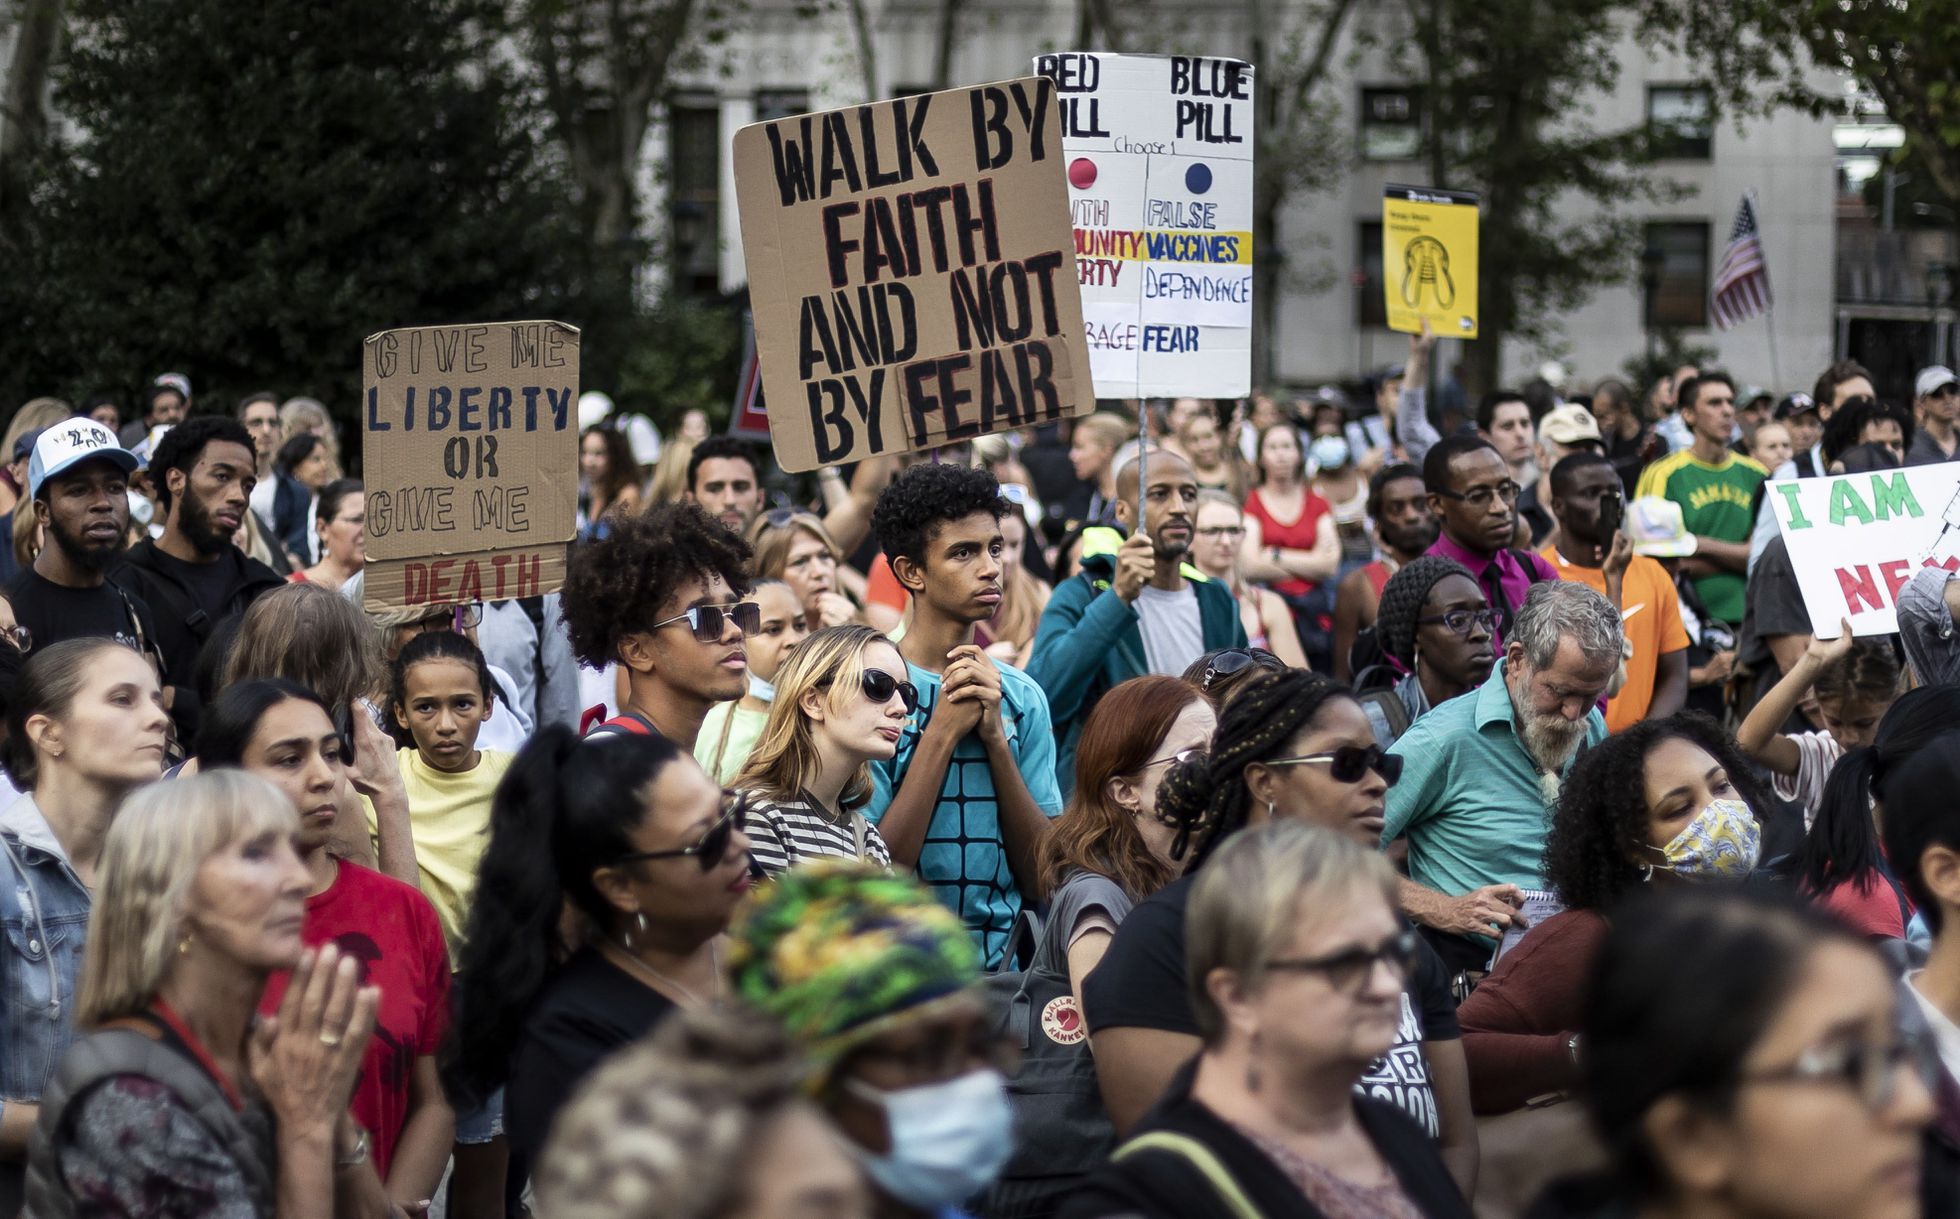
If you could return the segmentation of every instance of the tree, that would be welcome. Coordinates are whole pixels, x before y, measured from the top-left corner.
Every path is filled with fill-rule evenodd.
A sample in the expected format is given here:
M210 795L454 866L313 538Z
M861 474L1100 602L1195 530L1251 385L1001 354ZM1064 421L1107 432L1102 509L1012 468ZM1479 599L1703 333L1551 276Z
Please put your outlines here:
M1592 98L1610 93L1618 79L1620 41L1634 14L1626 0L1401 0L1398 23L1374 35L1403 48L1398 54L1425 97L1424 155L1433 187L1476 190L1481 196L1479 339L1467 344L1459 375L1472 394L1489 389L1499 380L1502 344L1507 337L1542 343L1557 333L1559 317L1582 303L1593 289L1628 277L1641 246L1637 220L1627 213L1628 204L1680 198L1684 189L1654 173L1656 141L1643 124L1615 130L1591 130L1581 122ZM1585 219L1567 219L1573 201L1584 203Z
M132 390L166 367L186 371L211 402L257 388L314 393L351 418L358 394L361 339L386 326L556 314L577 323L576 241L563 219L570 212L533 134L542 122L495 52L503 15L492 0L353 0L326 6L310 0L76 0L67 59L56 71L55 107L79 134L34 163L35 208L1 254L0 396L15 402L30 393Z
M1815 68L1847 72L1882 101L1889 119L1905 129L1908 152L1921 160L1947 200L1960 200L1960 25L1950 4L1916 0L1644 0L1645 27L1703 64L1720 100L1732 111L1743 115L1792 104L1820 111L1841 105L1842 95L1817 92L1809 82Z
M47 126L45 99L50 68L58 54L62 29L62 0L22 0L14 16L0 30L10 25L15 32L14 49L0 93L0 225L4 225L25 204L29 160L45 141Z

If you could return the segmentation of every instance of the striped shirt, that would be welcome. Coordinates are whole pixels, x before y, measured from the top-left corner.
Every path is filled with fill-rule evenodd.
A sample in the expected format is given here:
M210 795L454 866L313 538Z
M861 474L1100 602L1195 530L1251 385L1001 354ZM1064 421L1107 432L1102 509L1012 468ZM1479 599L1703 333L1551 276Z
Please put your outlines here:
M805 794L796 799L778 799L756 794L751 797L745 833L751 841L754 861L771 877L812 859L831 857L850 859L858 857L854 825L862 817L862 813L847 813L841 822L832 819ZM875 826L866 821L863 825L864 837L863 859L888 868L891 863L888 848Z

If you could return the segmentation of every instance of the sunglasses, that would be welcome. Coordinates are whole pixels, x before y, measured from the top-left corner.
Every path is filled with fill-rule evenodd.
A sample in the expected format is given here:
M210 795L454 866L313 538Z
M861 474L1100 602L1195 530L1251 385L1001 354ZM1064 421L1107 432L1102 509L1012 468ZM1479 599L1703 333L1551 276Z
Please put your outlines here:
M900 680L881 670L868 668L862 671L860 684L865 697L878 706L888 702L895 692L900 696L908 714L915 712L919 704L918 688L908 680Z
M1408 929L1372 948L1357 947L1343 952L1322 957L1269 961L1265 968L1270 971L1321 973L1336 992L1352 993L1360 988L1379 963L1386 963L1397 976L1406 979L1412 967L1418 948L1417 932Z
M686 620L696 641L706 643L720 642L725 630L725 623L731 620L743 636L754 635L760 630L761 610L758 602L744 601L725 606L701 606L693 607L669 619L653 624L648 630L656 630Z
M1287 666L1274 654L1263 649L1235 648L1219 652L1207 663L1200 680L1200 692L1209 693L1215 681L1255 665L1269 672L1284 672Z
M722 798L723 812L694 845L670 850L630 853L619 857L619 863L687 857L694 858L703 873L713 870L725 861L734 832L745 829L749 808L748 794L724 791Z
M1139 767L1139 772L1155 766L1167 764L1184 764L1205 755L1204 749L1197 747L1189 747L1164 756L1148 760Z
M1266 760L1266 766L1309 765L1328 765L1330 777L1339 782L1349 784L1360 782L1369 771L1377 772L1388 786L1393 786L1400 778L1403 768L1403 757L1386 753L1375 744L1364 747L1347 745L1329 752Z

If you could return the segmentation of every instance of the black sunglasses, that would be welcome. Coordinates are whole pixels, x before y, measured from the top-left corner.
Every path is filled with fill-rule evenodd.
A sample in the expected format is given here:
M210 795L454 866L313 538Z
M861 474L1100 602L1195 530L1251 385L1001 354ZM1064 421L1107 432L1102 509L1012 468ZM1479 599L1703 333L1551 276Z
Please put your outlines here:
M908 714L916 712L919 704L918 688L912 682L895 678L882 670L867 668L862 672L860 685L866 698L875 704L882 705L888 702L895 692L899 695Z
M1208 661L1200 680L1200 692L1209 693L1216 680L1241 671L1250 666L1256 665L1269 672L1283 672L1288 667L1276 655L1263 649L1235 648L1222 651Z
M723 792L722 801L723 813L693 846L669 850L629 853L618 858L620 863L671 858L694 857L703 872L711 871L725 862L734 831L745 830L749 808L748 793Z
M1411 970L1418 948L1417 932L1407 929L1373 948L1358 947L1325 957L1269 961L1265 968L1270 971L1315 972L1323 974L1332 989L1346 993L1356 991L1370 975L1377 964L1386 962L1399 977L1406 978Z
M1393 786L1400 778L1403 768L1403 757L1386 753L1375 744L1364 747L1350 745L1328 752L1265 760L1266 766L1307 765L1329 765L1329 774L1335 781L1349 784L1360 782L1370 769L1379 774L1388 786Z
M684 620L688 622L694 638L703 643L718 643L724 634L726 621L732 621L744 636L754 635L760 630L761 612L759 602L743 601L731 605L723 606L710 605L693 607L669 619L653 624L648 630L657 630Z

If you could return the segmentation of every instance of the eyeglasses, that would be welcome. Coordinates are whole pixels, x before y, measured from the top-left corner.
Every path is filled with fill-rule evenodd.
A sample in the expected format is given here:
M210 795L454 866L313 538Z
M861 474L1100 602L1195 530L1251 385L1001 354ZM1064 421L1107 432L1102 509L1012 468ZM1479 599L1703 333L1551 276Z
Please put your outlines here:
M1276 655L1263 649L1235 648L1219 652L1208 662L1200 680L1200 692L1209 693L1216 680L1241 671L1252 665L1256 665L1270 672L1284 672L1287 666Z
M1446 498L1469 503L1474 507L1487 510L1495 499L1501 499L1508 504L1515 502L1521 492L1520 484L1508 480L1492 486L1480 486L1461 493L1444 489L1436 489L1435 493Z
M1330 777L1339 782L1349 784L1358 783L1371 770L1380 775L1388 786L1393 786L1399 779L1403 769L1403 757L1387 754L1376 745L1363 746L1344 746L1329 752L1265 760L1266 766L1309 765L1328 764Z
M723 791L722 813L693 846L669 850L629 853L618 858L619 863L672 858L694 857L703 873L713 870L725 861L734 832L745 829L749 808L748 794Z
M760 629L760 604L753 601L744 601L725 606L708 605L692 607L680 614L652 625L649 630L656 630L684 621L688 623L693 636L698 642L713 643L720 641L724 633L726 621L732 621L743 636L755 635Z
M1496 611L1487 607L1475 611L1460 608L1450 609L1439 615L1421 617L1416 620L1417 625L1441 625L1458 636L1467 637L1474 627L1481 628L1487 635L1494 633L1498 619Z
M885 705L895 693L900 696L908 714L915 712L919 704L918 689L912 682L895 678L882 670L866 668L862 673L860 684L865 697L874 704Z
M1417 932L1408 929L1372 948L1358 947L1325 957L1269 961L1265 967L1268 971L1321 973L1334 990L1350 994L1359 989L1379 963L1386 963L1398 977L1406 979L1412 967L1418 948Z
M1741 1076L1742 1083L1817 1083L1844 1087L1854 1092L1871 1113L1886 1113L1896 1098L1900 1068L1908 1068L1931 1092L1939 1075L1936 1049L1924 1035L1903 1032L1898 1038L1881 1043L1867 1041L1812 1047L1787 1066Z
M1195 530L1196 536L1209 539L1223 538L1229 540L1237 540L1243 537L1247 531L1241 526L1214 526Z
M26 626L18 625L10 628L0 629L0 636L4 638L21 653L25 654L31 649L33 641L31 631Z
M416 633L448 632L461 633L479 626L481 619L481 608L473 603L418 620L412 627Z

